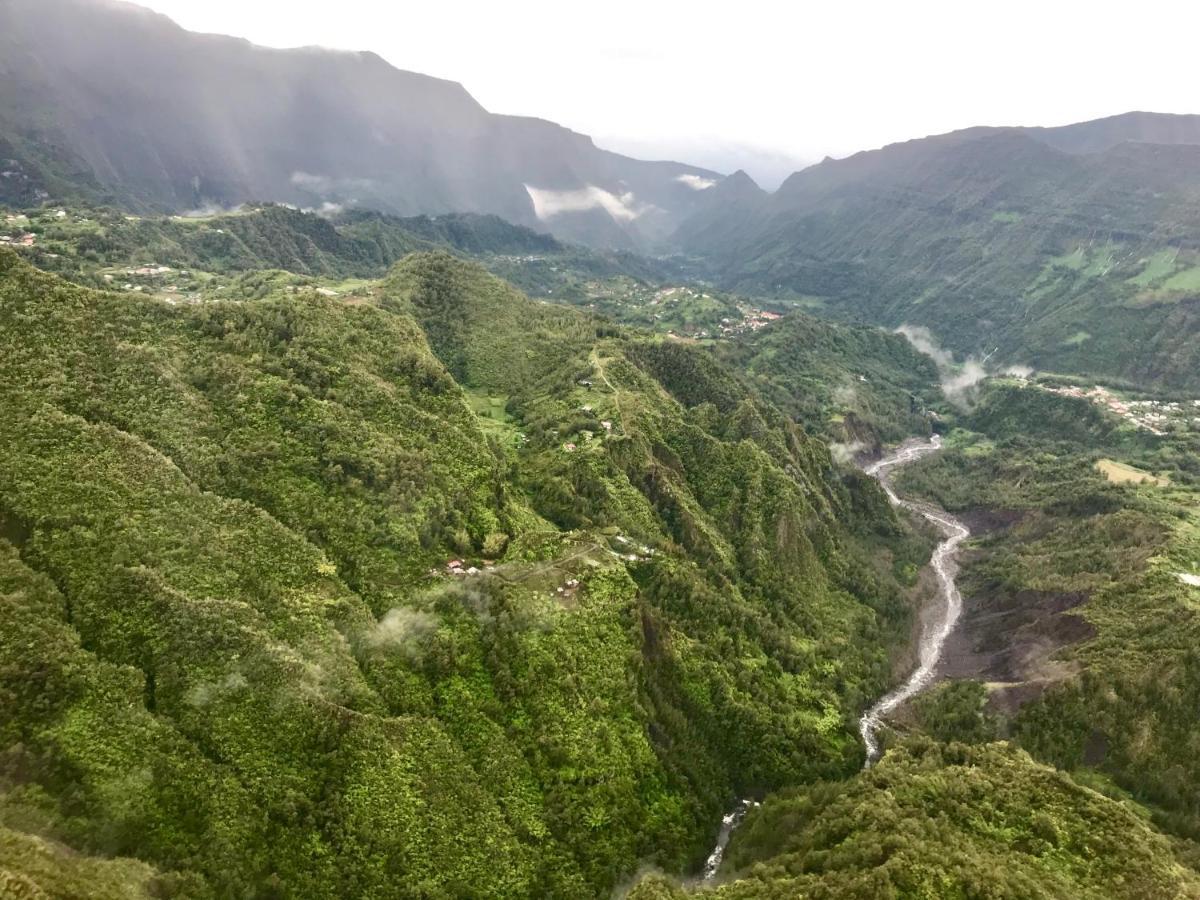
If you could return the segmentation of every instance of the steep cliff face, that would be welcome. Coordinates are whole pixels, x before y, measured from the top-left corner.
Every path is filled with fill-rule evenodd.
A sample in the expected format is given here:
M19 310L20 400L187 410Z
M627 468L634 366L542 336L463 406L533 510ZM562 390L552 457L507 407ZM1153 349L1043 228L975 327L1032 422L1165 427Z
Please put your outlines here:
M396 69L376 55L317 49L271 50L230 38L189 33L151 11L108 0L14 0L0 9L0 111L9 176L0 183L0 200L50 195L112 199L141 208L183 210L267 200L317 207L328 203L365 206L396 213L486 212L555 231L565 237L606 246L632 246L664 238L692 208L699 192L680 178L718 179L713 172L674 163L646 163L598 149L589 138L546 121L488 114L459 84Z

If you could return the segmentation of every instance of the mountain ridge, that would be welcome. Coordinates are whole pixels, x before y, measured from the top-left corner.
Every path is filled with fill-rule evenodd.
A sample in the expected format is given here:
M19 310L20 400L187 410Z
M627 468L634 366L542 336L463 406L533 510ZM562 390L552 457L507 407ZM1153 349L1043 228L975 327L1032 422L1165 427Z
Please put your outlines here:
M684 175L717 181L719 174L677 162L643 162L598 148L590 138L540 118L490 114L458 83L399 69L372 52L261 48L243 39L189 33L164 16L131 5L82 0L18 1L0 8L0 119L6 141L0 153L14 160L17 176L0 182L0 202L60 195L73 184L91 200L116 200L136 209L172 211L275 200L313 208L326 204L364 206L402 215L466 212L494 213L519 224L552 230L560 237L610 247L644 246L665 236L693 205L698 192L680 180ZM527 186L549 193L557 203L548 215L539 216Z

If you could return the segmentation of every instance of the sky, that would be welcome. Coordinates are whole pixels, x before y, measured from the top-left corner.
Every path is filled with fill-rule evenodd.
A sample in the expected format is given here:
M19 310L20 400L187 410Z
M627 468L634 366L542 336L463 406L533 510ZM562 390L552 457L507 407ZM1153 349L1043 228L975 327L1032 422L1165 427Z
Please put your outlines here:
M375 51L397 67L459 81L491 112L539 116L594 136L601 146L644 157L669 157L726 171L742 166L768 187L795 168L821 159L972 125L1057 125L1138 109L1162 112L1200 112L1195 86L1195 39L1200 30L1200 3L1178 0L1126 2L1059 0L904 0L857 2L614 0L598 3L563 0L388 2L363 0L138 0L192 30L233 34L273 48L312 45Z

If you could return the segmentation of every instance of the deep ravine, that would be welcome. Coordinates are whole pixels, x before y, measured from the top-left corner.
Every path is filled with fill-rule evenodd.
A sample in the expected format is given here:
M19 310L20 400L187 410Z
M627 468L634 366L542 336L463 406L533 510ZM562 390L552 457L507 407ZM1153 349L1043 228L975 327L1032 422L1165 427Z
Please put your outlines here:
M866 711L860 720L859 727L866 751L865 769L871 767L880 757L878 733L887 715L931 683L947 639L956 625L962 610L962 598L956 583L958 546L970 536L970 530L960 520L941 509L925 503L903 499L892 489L890 472L941 449L941 438L935 434L929 441L908 441L868 466L864 472L877 478L892 503L912 511L936 525L944 536L932 555L930 563L937 579L938 591L932 618L923 629L918 650L918 666L903 683L882 697ZM759 804L749 799L743 799L723 818L716 845L706 861L703 872L703 882L710 882L716 877L730 839L750 809Z

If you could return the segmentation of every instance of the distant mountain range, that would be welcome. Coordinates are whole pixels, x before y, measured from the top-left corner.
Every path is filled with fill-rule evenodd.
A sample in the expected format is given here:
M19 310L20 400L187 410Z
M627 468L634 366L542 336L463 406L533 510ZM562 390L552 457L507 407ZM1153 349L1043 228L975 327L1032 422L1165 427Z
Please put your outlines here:
M956 352L1063 370L1100 374L1167 386L1196 386L1200 381L1200 353L1193 336L1200 330L1200 116L1130 114L1058 128L978 128L902 143L813 166L791 176L774 195L761 191L745 176L732 176L705 194L701 208L676 231L678 247L707 261L715 279L727 288L796 297L835 316L895 326L905 323L927 326Z
M364 206L402 215L456 211L490 213L573 240L610 247L647 246L666 237L693 208L699 192L721 176L701 168L667 162L643 162L597 148L589 138L543 120L490 114L458 84L396 69L376 55L315 49L271 50L229 37L189 33L157 13L113 0L8 0L0 5L0 164L0 202L29 202L44 195L78 194L148 210L175 211L268 199L317 209L327 204Z
M741 170L730 176L678 163L641 161L597 148L590 138L542 120L490 114L458 84L396 69L372 53L265 49L234 38L188 33L161 15L115 0L8 0L0 6L0 203L25 206L48 198L99 201L139 211L186 211L270 200L323 211L355 206L395 214L486 213L592 247L682 253L700 262L711 279L726 289L796 298L832 316L891 326L922 324L956 352L1167 386L1200 385L1200 351L1188 337L1200 329L1200 117L1139 112L1055 128L979 127L897 144L804 168L768 194Z

